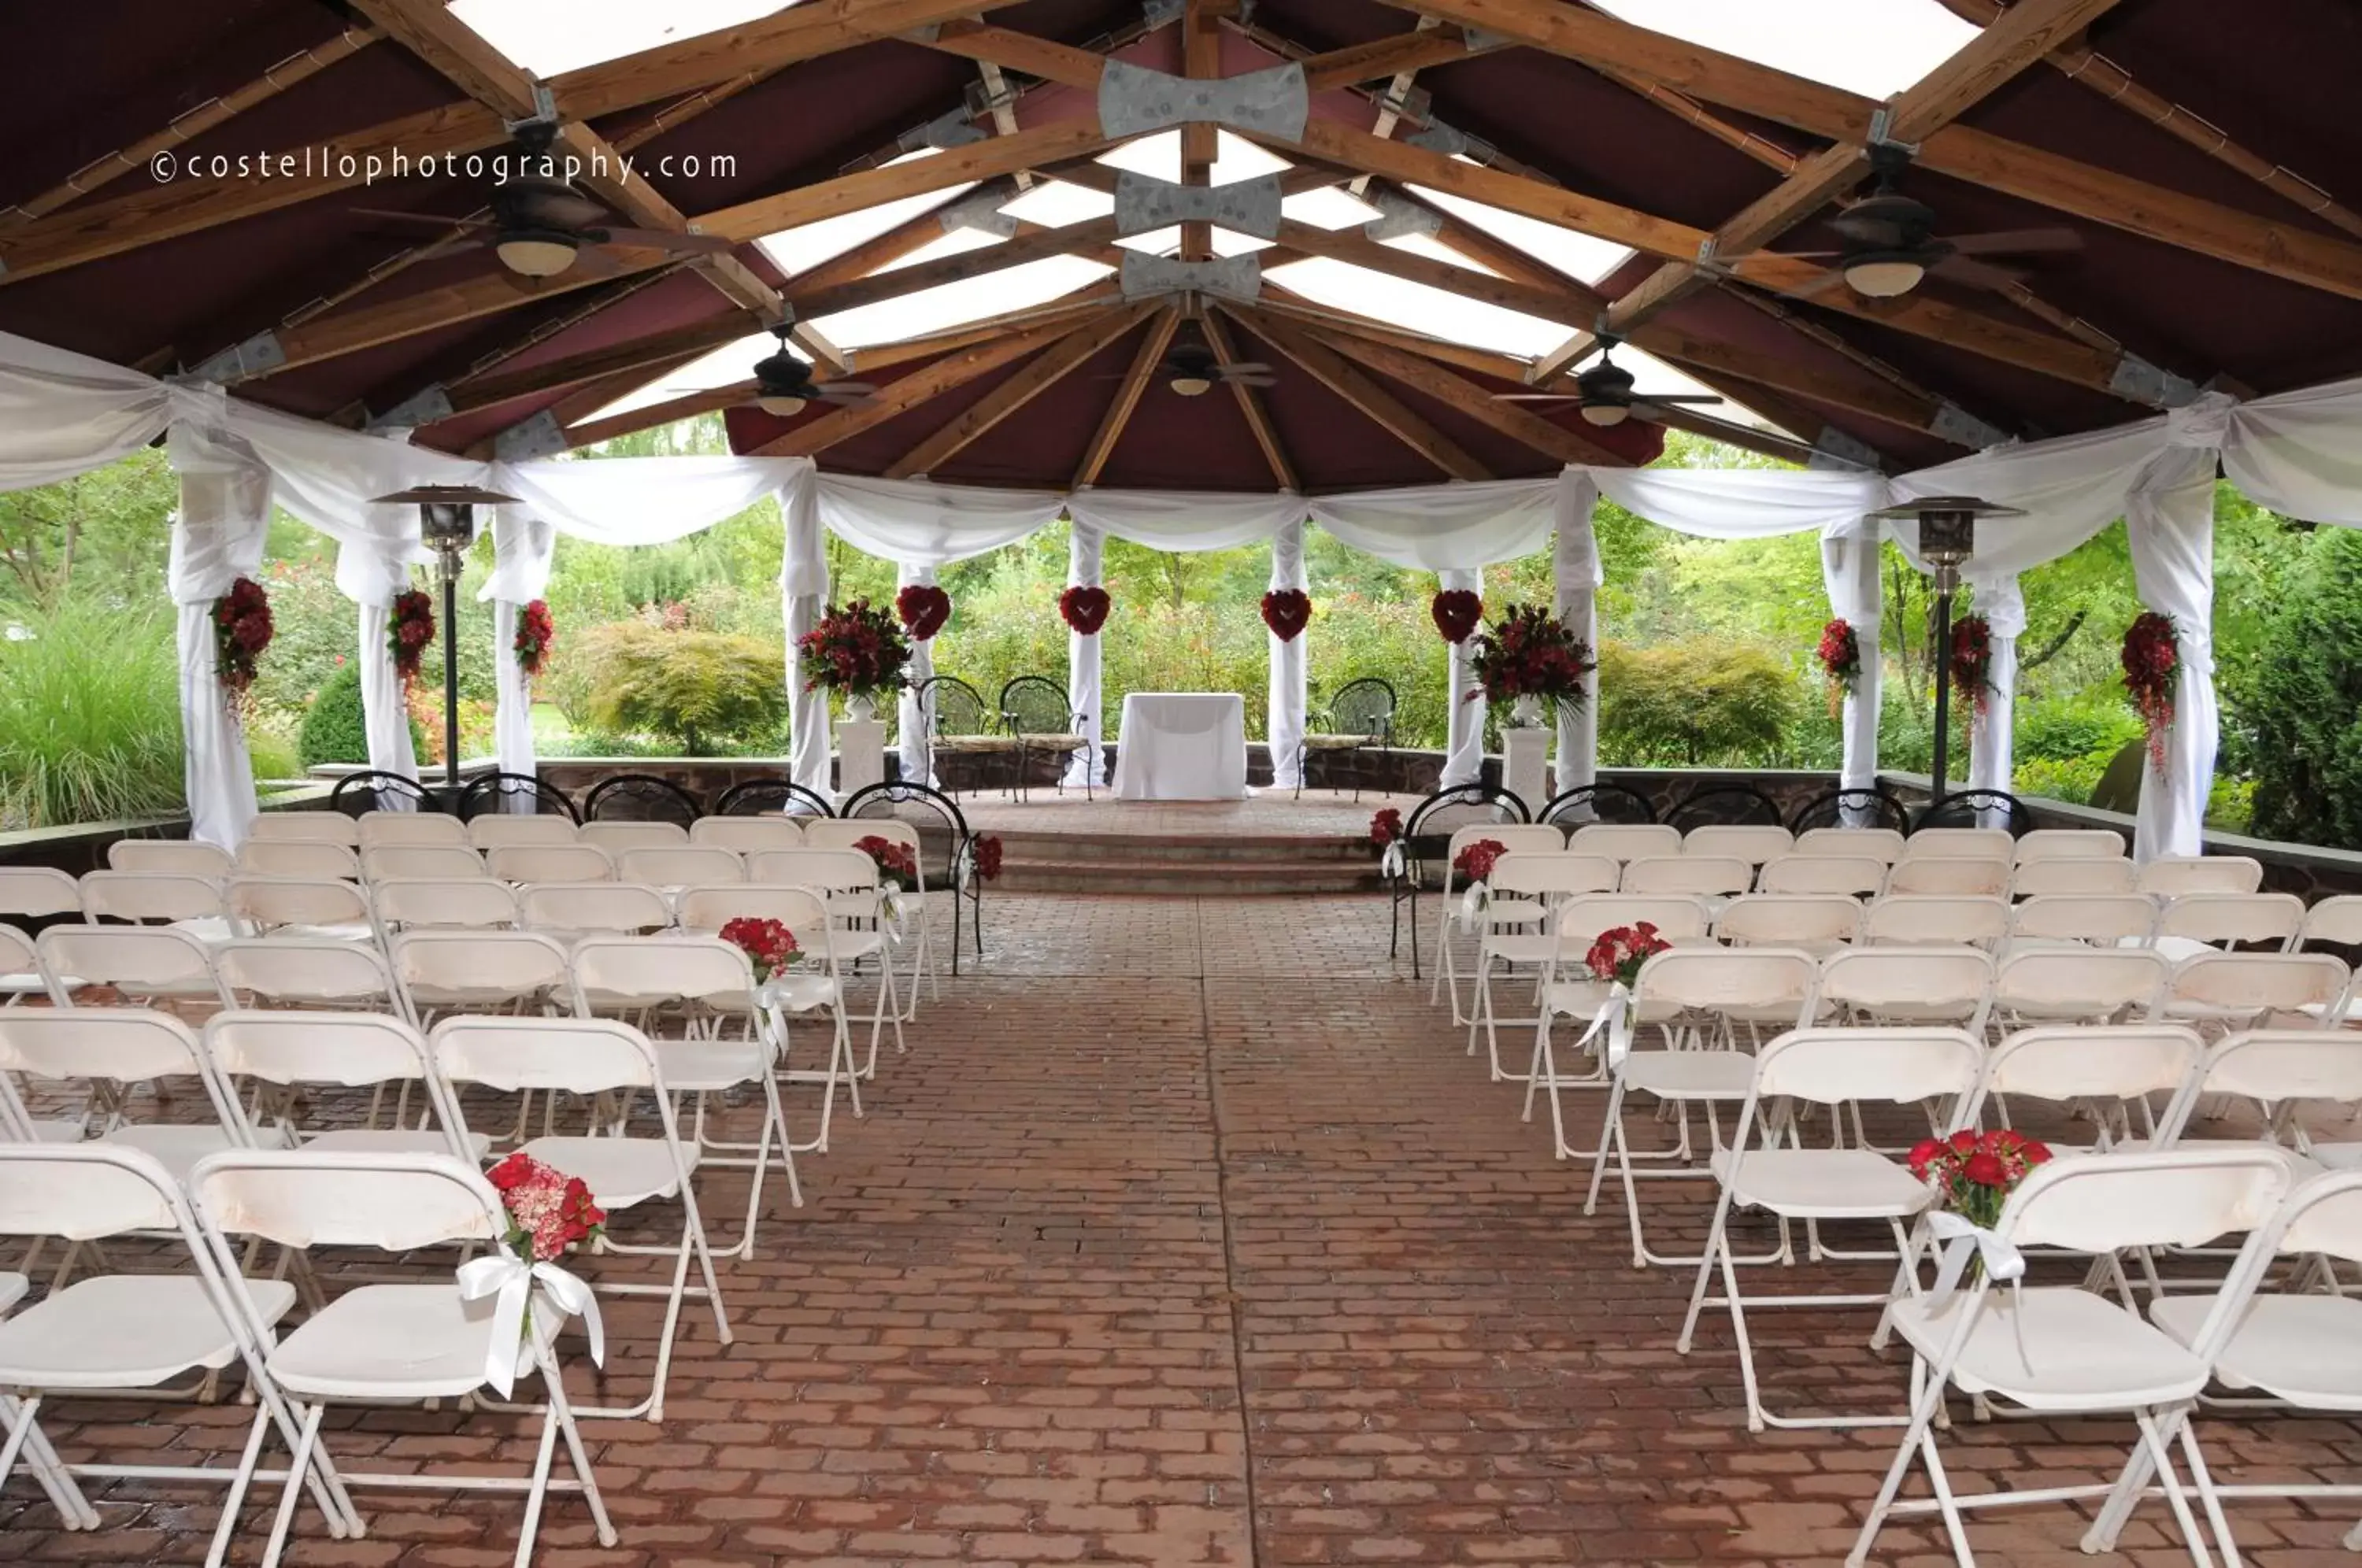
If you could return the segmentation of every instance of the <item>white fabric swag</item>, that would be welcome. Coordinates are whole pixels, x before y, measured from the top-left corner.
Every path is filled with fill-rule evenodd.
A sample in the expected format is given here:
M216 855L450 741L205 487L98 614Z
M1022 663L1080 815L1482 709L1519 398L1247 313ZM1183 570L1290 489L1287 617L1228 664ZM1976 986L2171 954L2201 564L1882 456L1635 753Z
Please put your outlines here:
M900 696L898 732L901 778L934 787L937 781L932 764L928 730L932 715L926 712L919 690L933 675L933 639L913 640L906 673L909 684ZM936 586L937 572L933 567L904 563L898 568L898 589L920 586Z
M1305 741L1308 689L1306 643L1311 632L1308 624L1292 640L1268 632L1267 740L1275 789L1298 789L1305 781ZM1273 537L1269 585L1271 591L1308 591L1303 519L1286 521Z
M182 504L171 528L168 586L175 605L181 708L184 740L184 781L193 839L231 850L243 842L259 808L245 735L229 695L219 684L213 605L238 579L258 573L269 532L270 472L241 442L185 424L169 433L168 457L180 480Z

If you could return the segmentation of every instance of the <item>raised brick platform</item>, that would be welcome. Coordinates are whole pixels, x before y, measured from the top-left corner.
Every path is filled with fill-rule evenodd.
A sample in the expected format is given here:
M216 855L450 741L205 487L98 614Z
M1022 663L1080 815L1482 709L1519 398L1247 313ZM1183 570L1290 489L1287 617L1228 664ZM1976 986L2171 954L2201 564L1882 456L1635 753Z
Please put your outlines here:
M1376 892L1385 886L1367 832L1371 813L1388 804L1408 812L1417 803L1412 798L1319 791L1256 793L1241 801L1132 802L1074 792L1037 791L1020 802L999 796L971 796L961 802L973 826L1003 841L1005 870L999 888L1005 892L1203 896L1310 895Z

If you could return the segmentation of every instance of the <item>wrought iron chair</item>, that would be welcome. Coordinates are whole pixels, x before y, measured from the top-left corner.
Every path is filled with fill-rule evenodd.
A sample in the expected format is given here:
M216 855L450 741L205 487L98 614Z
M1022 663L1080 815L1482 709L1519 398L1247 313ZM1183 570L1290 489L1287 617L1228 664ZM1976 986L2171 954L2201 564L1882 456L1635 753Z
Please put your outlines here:
M1685 833L1701 826L1750 826L1779 827L1785 826L1778 803L1763 791L1749 785L1732 783L1701 785L1677 802L1666 819L1669 823Z
M1075 710L1067 691L1060 683L1045 676L1029 675L1013 678L1001 690L999 704L1002 723L1009 734L1019 741L1017 794L1021 800L1030 785L1030 763L1036 754L1064 759L1088 748L1091 743L1083 732L1087 717ZM1087 800L1092 799L1097 767L1084 769ZM1063 795L1063 772L1056 787Z
M1838 789L1817 797L1801 807L1787 823L1799 836L1811 829L1838 827L1885 828L1907 834L1912 825L1908 811L1898 799L1881 789Z
M338 780L331 791L328 806L356 819L370 811L435 811L436 798L415 779L392 771L371 769L350 774Z
M1645 794L1626 786L1606 781L1570 788L1549 800L1536 819L1540 823L1570 828L1595 823L1627 824L1653 824L1657 820L1653 805Z
M1408 901L1415 978L1420 976L1418 897L1430 861L1447 856L1451 836L1460 828L1485 823L1525 823L1530 820L1526 806L1514 793L1479 784L1466 784L1435 791L1414 807L1405 824L1403 868L1390 878L1390 959L1397 955L1404 903Z
M910 824L920 837L922 875L928 889L946 891L953 899L954 928L953 974L958 977L961 947L960 914L963 900L968 907L976 950L981 957L981 895L984 885L974 856L976 837L950 794L915 781L888 781L866 787L844 801L843 818L891 818ZM920 941L925 942L925 930L922 922Z
M2038 825L2031 811L2014 795L2003 790L1970 790L1950 792L1922 810L1908 830L1915 833L1924 828L2004 828L2014 837L2022 837Z
M780 776L767 776L740 781L726 788L712 805L712 816L753 816L775 814L827 817L835 814L826 799L816 791Z
M1348 681L1339 689L1320 715L1326 729L1305 735L1305 752L1351 752L1374 748L1381 754L1380 775L1385 780L1393 747L1393 722L1397 707L1397 695L1390 683L1377 677L1362 677ZM1361 782L1357 772L1352 798L1358 803L1361 794ZM1299 769L1297 794L1300 799L1304 769Z
M508 812L562 815L579 825L580 812L568 795L534 775L497 772L470 779L460 792L458 813L463 822L481 814ZM529 806L519 806L520 801L530 801Z
M927 777L915 781L945 788L936 767L937 756L979 758L978 764L966 771L973 790L986 787L987 767L981 758L1017 756L1022 744L1017 737L1003 732L986 700L973 686L955 676L937 674L915 688L925 748Z
M620 774L603 779L591 789L582 804L584 822L670 822L687 830L706 812L695 795L670 780L653 774Z

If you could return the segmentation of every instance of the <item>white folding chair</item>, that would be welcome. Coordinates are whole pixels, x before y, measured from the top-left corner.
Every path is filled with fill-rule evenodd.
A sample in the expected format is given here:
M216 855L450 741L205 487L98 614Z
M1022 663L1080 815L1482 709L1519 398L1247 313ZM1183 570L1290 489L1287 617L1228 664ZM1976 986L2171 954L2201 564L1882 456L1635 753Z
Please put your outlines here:
M554 1004L570 1007L568 953L564 945L546 934L531 932L425 928L398 933L391 941L392 967L406 999L407 1013L425 1026L436 1015L446 1013L538 1012Z
M1749 1308L1874 1306L1892 1310L1898 1294L1916 1286L1910 1267L1913 1242L1907 1227L1933 1200L1932 1189L1903 1165L1869 1147L1806 1147L1794 1136L1793 1108L1797 1103L1823 1106L1838 1126L1841 1108L1869 1100L1892 1103L1938 1102L1942 1126L1962 1127L1983 1068L1983 1048L1970 1032L1944 1028L1799 1029L1768 1043L1755 1057L1730 1144L1714 1151L1710 1164L1721 1189L1677 1350L1688 1354L1705 1305L1727 1305L1738 1345L1750 1430L1901 1425L1905 1418L1888 1416L1775 1416L1763 1407L1746 1318ZM1787 1222L1883 1221L1893 1239L1898 1269L1895 1285L1879 1294L1747 1296L1741 1290L1727 1230L1734 1205L1760 1209ZM1724 1289L1720 1297L1708 1293L1717 1271ZM1816 1249L1822 1255L1860 1257L1873 1255Z
M1761 867L1757 879L1757 889L1765 893L1854 897L1874 897L1884 889L1889 863L1874 856L1840 855L1823 851L1800 851L1767 863Z
M275 937L238 939L223 944L215 952L215 971L227 1006L300 1008L323 1010L381 1010L408 1017L406 1004L383 956L374 946L326 939Z
M1904 835L1895 829L1838 826L1807 829L1796 835L1795 852L1800 855L1826 855L1870 857L1888 866L1902 858L1906 842Z
M1714 935L1731 946L1783 946L1825 955L1852 944L1858 937L1865 911L1857 900L1841 894L1749 893L1731 900L1715 919Z
M536 813L531 814L489 812L472 818L466 824L468 840L476 849L488 852L497 847L524 845L566 845L578 842L580 830L571 819L561 814Z
M579 842L602 848L615 857L634 849L663 849L681 846L690 842L687 832L678 823L608 821L585 823L579 831Z
M493 879L514 884L613 881L619 879L616 859L604 849L592 843L498 845L485 853L486 870ZM646 880L624 876L622 880Z
M2127 893L2108 895L2043 894L2029 898L2011 908L2008 944L2013 951L2030 946L2069 944L2079 946L2147 945L2154 937L2158 913L2156 902L2146 895Z
M2163 1017L2205 1028L2211 1024L2225 1031L2269 1026L2277 1014L2314 1018L2323 1026L2333 1026L2343 1019L2350 976L2345 963L2327 954L2274 954L2207 952L2180 961L2172 972L2161 1010Z
M273 811L261 812L249 826L249 841L329 843L358 851L361 841L359 823L356 819L339 811Z
M2310 906L2290 951L2301 952L2310 944L2317 943L2346 947L2362 947L2362 895L2340 895L2325 898Z
M215 845L193 841L123 838L109 845L107 854L108 869L121 872L175 874L219 880L229 876L234 863L231 854Z
M747 859L734 851L716 846L682 844L668 847L633 848L623 851L617 858L617 876L622 880L669 889L746 880L748 876Z
M371 883L392 879L464 879L488 876L484 856L465 843L417 844L395 842L363 848L360 858L363 879ZM445 821L432 817L408 820Z
M2110 829L2033 829L2014 843L2015 862L2021 868L2032 863L2062 859L2093 860L2121 860L2126 856L2126 843L2121 834Z
M1747 892L1754 880L1754 867L1747 861L1737 857L1686 854L1635 858L1624 863L1619 890L1629 893L1687 895L1715 900Z
M1763 825L1707 824L1690 830L1683 839L1683 854L1738 858L1757 867L1794 853L1795 835L1786 827Z
M292 1472L318 1467L359 1535L362 1525L348 1489L379 1486L523 1495L524 1511L515 1562L529 1564L546 1498L551 1492L584 1495L601 1546L617 1543L565 1393L553 1346L567 1312L546 1290L534 1291L529 1331L516 1348L494 1342L497 1322L491 1300L465 1301L458 1280L430 1278L415 1284L363 1284L343 1290L282 1338L260 1310L245 1311L247 1335L260 1349L261 1382L275 1387L298 1426ZM234 1271L233 1236L292 1247L354 1247L397 1253L453 1243L502 1249L510 1224L499 1196L474 1165L447 1154L235 1151L208 1157L187 1184L199 1233L220 1272ZM524 1478L449 1471L370 1474L336 1467L320 1435L329 1406L404 1404L475 1397L490 1379L487 1364L496 1355L541 1378L543 1419L534 1464ZM287 1485L261 1559L263 1568L276 1568L288 1539L297 1493ZM231 1507L256 1475L264 1411L259 1411ZM555 1448L563 1437L576 1479L552 1479Z
M1998 859L2006 866L2015 858L2015 841L2006 830L1992 828L1921 828L1905 838L1903 857L1904 861L1930 858Z
M425 1043L413 1026L394 1017L348 1012L231 1010L208 1019L201 1039L215 1072L224 1087L241 1079L289 1089L370 1089L370 1099L359 1126L308 1126L300 1118L312 1097L282 1092L250 1108L226 1094L248 1147L302 1147L315 1152L437 1154L480 1161L490 1150L490 1140L468 1132L434 1073ZM414 1121L410 1110L414 1092L421 1102ZM394 1090L394 1105L387 1114L385 1090Z
M132 1009L17 1010L0 1014L0 1074L65 1087L83 1099L79 1120L82 1138L141 1150L178 1176L204 1155L240 1143L245 1124L226 1087L215 1074L193 1032L181 1021L162 1012ZM194 1079L204 1121L133 1121L127 1113L134 1085ZM36 1140L46 1143L76 1143L69 1123L34 1130ZM0 1083L0 1099L10 1100L12 1117L32 1129L32 1119L6 1083ZM174 1106L189 1104L188 1096L174 1099ZM59 1278L73 1262L71 1253Z
M1679 830L1663 823L1593 823L1575 827L1563 846L1572 853L1602 856L1622 863L1637 859L1677 856L1682 852L1683 838Z
M1821 963L1818 990L1821 1021L1860 1026L1919 1025L1957 1027L1981 1040L1993 992L1995 971L1992 956L1977 947L1929 945L1913 946L1857 946L1831 955Z
M323 840L251 837L240 847L234 866L235 874L244 876L297 878L310 879L359 880L361 872L357 851L342 844Z
M739 883L682 889L679 901L682 931L699 934L716 934L732 920L743 918L778 920L794 934L810 967L774 977L763 991L780 1059L778 1075L782 1081L822 1084L823 1099L819 1132L811 1143L794 1147L825 1154L836 1090L840 1083L848 1090L853 1114L861 1117L860 1077L853 1060L845 993L835 948L842 936L829 918L827 893L815 888L765 883ZM790 1019L816 1015L831 1026L830 1061L825 1068L788 1067L792 1052Z
M2007 1026L2046 1022L2100 1024L2147 1019L2152 1015L2164 994L2173 966L2163 955L2148 948L2085 949L2059 946L2013 951L2001 959L1994 976L1992 1013Z
M676 923L672 903L659 889L640 884L609 882L527 885L517 891L524 928L541 932L567 944L587 936L624 936L666 931Z
M438 812L416 811L393 812L372 810L359 818L359 847L364 852L379 847L437 845L466 846L469 842L467 826L458 818Z
M76 879L65 872L50 867L0 866L0 920L26 922L82 913L82 896Z
M2347 1170L2362 1166L2362 1143L2315 1138L2300 1114L2307 1106L2333 1106L2348 1121L2362 1105L2362 1037L2344 1030L2250 1029L2223 1038L2208 1052L2181 1121L2174 1131L2174 1148L2244 1147L2258 1142L2279 1154L2294 1180L2301 1181L2332 1169ZM2261 1139L2209 1138L2193 1135L2204 1102L2246 1101L2260 1110Z
M454 1090L469 1084L521 1096L572 1094L589 1101L590 1121L581 1135L546 1134L524 1143L518 1152L585 1181L595 1203L611 1216L661 1199L679 1199L683 1209L680 1239L671 1246L616 1242L604 1234L594 1241L591 1253L673 1257L669 1286L599 1278L592 1288L615 1296L661 1296L667 1301L650 1393L629 1408L578 1408L578 1416L662 1420L668 1371L682 1304L692 1294L709 1300L718 1341L724 1345L734 1342L692 1183L699 1150L680 1139L673 1091L666 1083L655 1048L642 1032L616 1021L562 1018L450 1018L436 1026L429 1038L436 1067ZM656 1137L630 1131L630 1110L639 1092L647 1093L655 1108ZM693 1258L701 1272L703 1285L691 1287L687 1272Z
M13 926L0 923L0 1006L14 1006L26 996L46 994L48 986L40 972L32 939Z
M482 930L513 929L523 922L519 891L505 882L486 877L455 880L395 878L371 885L370 895L373 911L382 932L389 935L409 929L447 928Z
M2127 858L2056 856L2019 862L2012 875L2010 891L2017 900L2041 896L2102 896L2133 894L2136 869Z
M233 878L223 891L226 911L244 934L312 937L326 940L369 943L379 935L370 899L359 884L342 880L276 877L248 876Z
M1994 1231L2015 1247L2051 1246L2086 1253L2202 1244L2229 1234L2246 1232L2232 1278L2193 1344L2178 1342L2108 1296L2076 1286L1999 1286L1987 1272L1942 1297L1915 1294L1893 1305L1889 1321L1911 1348L1910 1414L1895 1454L1847 1562L1860 1568L1889 1517L1940 1514L1958 1562L1972 1565L1964 1512L1976 1507L2109 1496L2082 1541L2085 1551L2104 1551L2149 1477L2146 1463L2129 1462L2115 1485L2017 1486L1965 1495L1953 1489L1940 1454L1936 1421L1948 1386L1977 1397L2082 1423L2114 1411L2133 1416L2141 1453L2156 1463L2170 1509L2197 1562L2211 1562L2169 1452L2177 1437L2196 1474L2204 1464L2185 1424L2228 1331L2237 1320L2270 1246L2268 1224L2290 1187L2284 1169L2266 1151L2172 1151L2061 1156L2034 1169L2012 1193ZM1915 1452L1928 1470L1932 1496L1898 1502L1895 1497ZM2201 1497L2222 1540L2228 1540L2217 1505L2202 1478Z
M167 924L207 943L222 941L236 933L227 917L222 884L217 878L178 873L113 871L88 872L80 881L82 906L85 920Z
M2195 1031L2170 1024L2131 1023L2098 1026L2042 1024L2014 1032L1992 1048L1969 1126L1980 1125L1989 1109L1997 1126L2014 1126L2010 1100L2038 1100L2059 1107L2082 1106L2092 1113L2097 1150L2169 1147L2195 1096L2205 1049ZM2053 1143L2054 1154L2070 1152Z
M2292 947L2304 924L2305 906L2296 895L2281 893L2188 892L2166 898L2159 912L2154 945L2177 962L2208 950L2235 948L2242 944L2261 944L2278 952Z
M839 986L844 988L864 961L875 958L878 966L879 988L874 1001L868 1048L858 1075L865 1079L873 1077L884 1025L891 1021L898 1055L906 1050L897 984L890 951L900 933L889 926L876 864L867 855L855 849L807 848L759 852L745 858L747 880L759 884L811 889L824 893L831 914L829 954Z
M1888 894L2004 897L2010 889L2012 868L2007 859L1946 853L1915 857L1908 855L1890 869L1885 886ZM1970 832L1978 830L1930 830Z
M1691 896L1604 893L1573 895L1562 902L1549 929L1553 938L1536 987L1540 1010L1532 1055L1524 1080L1529 1086L1521 1117L1531 1119L1536 1075L1551 1051L1550 1034L1559 1015L1594 1018L1608 994L1608 986L1591 977L1585 966L1586 954L1598 936L1607 931L1646 923L1655 926L1661 937L1674 944L1705 945L1712 920L1705 900ZM1553 1061L1550 1070L1554 1123L1561 1120L1554 1095L1562 1088L1606 1088L1609 1079L1605 1051L1593 1050L1594 1067L1588 1073L1560 1073ZM1562 1146L1560 1157L1570 1157L1578 1152Z
M930 944L924 847L917 828L911 823L890 817L866 817L848 819L811 818L802 824L806 847L855 849L864 839L877 837L907 851L916 873L913 887L900 894L907 924L915 928L909 984L902 1014L906 1021L916 1018L919 986L922 974L939 995Z
M2138 891L2172 899L2193 893L2256 893L2260 888L2264 870L2260 861L2249 856L2188 856L2169 855L2156 857L2139 869L2136 885Z
M1430 1005L1449 995L1453 1024L1465 1027L1473 1021L1473 996L1463 1007L1460 966L1452 939L1453 927L1460 918L1467 885L1454 865L1471 846L1488 841L1499 844L1504 853L1561 853L1568 847L1562 830L1551 824L1474 823L1455 829L1448 841L1443 860L1443 885L1439 898L1436 933L1436 973L1430 987Z
M799 819L783 815L710 816L698 819L688 830L688 842L693 845L728 849L745 856L764 850L799 848L805 845L804 828Z
M2000 898L1969 895L1897 894L1873 900L1865 908L1860 943L1868 945L1899 946L1928 944L1997 947L2010 929L2010 908Z
M1504 855L1496 863L1488 889L1490 896L1479 911L1479 944L1467 1047L1473 1054L1480 1021L1485 1034L1492 1081L1522 1077L1503 1071L1498 1050L1496 1010L1493 999L1493 970L1497 966L1540 966L1556 950L1557 941L1550 917L1570 896L1613 891L1620 873L1617 863L1603 856L1521 850ZM1534 1017L1509 1019L1513 1024L1534 1024Z
M113 988L131 1006L167 1001L199 1001L228 1005L214 974L211 951L204 943L178 928L92 924L50 926L36 936L36 951L53 1006L62 1008L91 1005L91 991Z

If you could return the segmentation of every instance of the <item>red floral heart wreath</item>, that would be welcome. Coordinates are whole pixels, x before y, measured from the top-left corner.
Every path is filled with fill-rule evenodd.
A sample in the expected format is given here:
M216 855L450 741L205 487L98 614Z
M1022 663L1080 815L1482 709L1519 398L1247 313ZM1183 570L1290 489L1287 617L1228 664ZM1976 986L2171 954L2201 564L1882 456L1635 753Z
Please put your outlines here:
M1288 589L1268 591L1261 601L1262 616L1270 631L1283 642L1292 642L1308 625L1312 608L1308 594L1302 590Z
M896 609L898 616L912 639L921 642L928 641L947 624L952 606L948 593L941 586L914 584L902 588L897 595Z
M1059 613L1072 630L1080 635L1090 635L1098 633L1106 622L1111 608L1111 599L1105 588L1075 586L1064 590L1059 600Z
M1479 625L1483 613L1483 602L1476 592L1467 590L1449 590L1437 592L1430 604L1431 617L1439 632L1447 643L1455 645L1464 642Z

